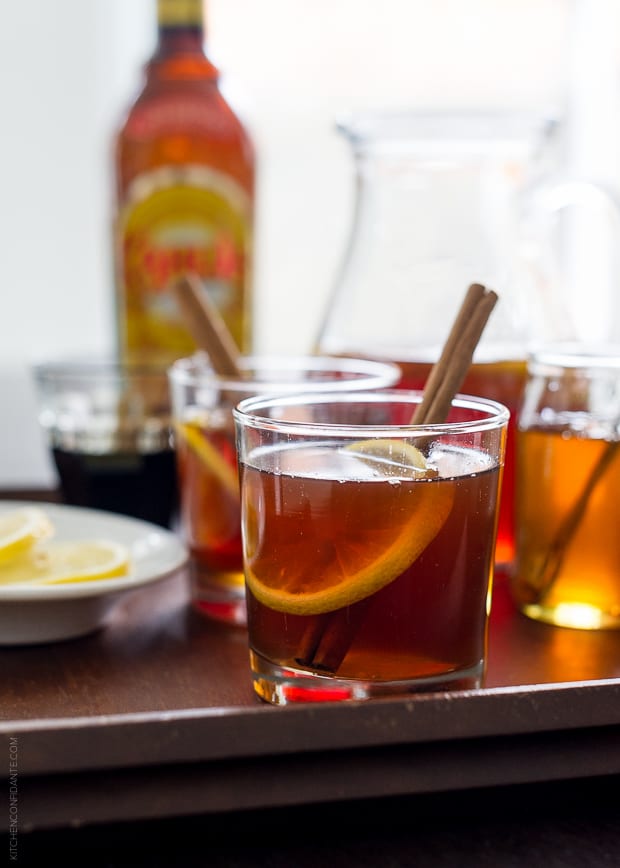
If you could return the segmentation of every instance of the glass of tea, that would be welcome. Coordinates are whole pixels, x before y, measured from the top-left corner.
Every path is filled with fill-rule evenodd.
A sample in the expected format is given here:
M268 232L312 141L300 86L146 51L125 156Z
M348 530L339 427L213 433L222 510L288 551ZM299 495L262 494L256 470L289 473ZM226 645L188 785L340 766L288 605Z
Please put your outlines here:
M240 467L243 541L251 670L256 694L274 704L331 700L358 700L430 690L479 686L483 675L502 470L509 410L494 401L458 396L445 423L413 426L411 420L422 393L399 389L380 392L259 397L241 402L235 412Z
M132 516L166 527L172 526L176 519L178 498L167 371L165 366L126 364L113 359L74 359L43 362L33 367L39 402L39 419L47 437L59 479L62 499L67 504L100 509Z
M517 558L511 589L521 611L533 619L560 626L587 629L620 628L620 535L618 531L617 499L620 488L620 346L591 349L573 345L547 347L533 354L528 365L528 380L518 424L517 445Z
M239 362L242 377L224 377L215 373L205 353L198 353L192 357L178 360L169 370L175 423L175 439L179 479L181 527L191 553L190 564L192 604L197 611L212 619L232 625L246 625L246 610L241 541L240 500L233 409L241 399L260 394L335 392L350 390L379 389L397 384L401 370L395 365L359 359L333 358L316 356L242 357Z

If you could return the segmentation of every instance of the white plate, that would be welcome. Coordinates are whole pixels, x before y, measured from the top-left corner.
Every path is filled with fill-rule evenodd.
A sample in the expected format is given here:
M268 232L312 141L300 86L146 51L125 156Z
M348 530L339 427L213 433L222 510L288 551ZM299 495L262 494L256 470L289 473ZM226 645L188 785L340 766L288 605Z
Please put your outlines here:
M0 645L43 643L85 635L103 626L115 605L123 595L162 579L183 566L187 559L186 547L175 534L148 522L103 511L47 503L19 501L0 501L0 514L26 507L42 508L55 526L54 540L109 539L128 546L131 557L131 570L127 576L89 582L52 585L30 585L26 584L0 585Z

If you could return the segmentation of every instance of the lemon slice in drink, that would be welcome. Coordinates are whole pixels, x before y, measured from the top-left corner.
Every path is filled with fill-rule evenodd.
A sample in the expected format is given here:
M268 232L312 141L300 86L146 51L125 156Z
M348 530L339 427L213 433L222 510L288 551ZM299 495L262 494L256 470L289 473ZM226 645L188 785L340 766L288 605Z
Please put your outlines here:
M26 507L0 515L0 566L12 560L25 552L39 541L52 535L54 527L42 509L34 507Z
M425 456L418 448L404 441L385 439L370 439L351 443L345 447L347 452L359 458L384 475L393 476L418 478L429 477L438 475L436 470L428 466Z
M455 487L449 482L425 477L426 461L418 449L398 441L375 440L370 447L364 440L344 450L365 462L370 461L383 469L374 480L340 482L280 476L278 485L282 501L300 513L301 518L291 524L291 533L279 533L269 526L269 516L263 511L254 531L250 520L247 553L246 583L256 599L273 610L294 615L322 615L367 598L399 577L419 556L442 528L452 508ZM303 520L304 498L310 500L309 486L331 485L331 493L321 492L328 499L329 516L319 530L310 514ZM252 518L252 503L261 504L261 493L257 490L246 502L248 518ZM399 458L400 470L394 472L395 457ZM300 541L306 546L304 555L300 555ZM396 451L394 444L407 447ZM300 484L306 492L300 496Z
M192 423L176 423L175 430L177 436L185 441L189 448L194 452L204 465L217 479L229 495L238 502L239 496L239 484L236 469L229 465L213 446Z
M126 546L109 540L88 540L90 541L54 542L35 547L8 562L0 566L0 584L58 584L83 582L113 578L127 575L130 564L130 555Z

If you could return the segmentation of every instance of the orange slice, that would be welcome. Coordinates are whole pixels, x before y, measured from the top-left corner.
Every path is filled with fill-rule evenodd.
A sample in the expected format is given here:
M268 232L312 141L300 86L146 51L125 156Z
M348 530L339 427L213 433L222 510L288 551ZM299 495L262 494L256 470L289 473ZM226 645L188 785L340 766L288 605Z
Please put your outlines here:
M262 510L260 517L250 502L260 503L260 492L249 493L250 501L246 501L246 583L256 599L273 610L294 615L317 615L327 613L367 598L400 576L419 556L435 537L445 522L453 506L454 488L452 484L424 476L426 462L423 455L414 447L394 441L359 442L345 449L349 453L361 452L359 460L375 464L383 471L372 481L333 483L330 521L321 528L315 527L311 515L294 533L280 533L275 543L266 524L268 519ZM281 476L279 483L282 502L291 504L297 495L294 486L304 486L310 499L310 486L314 483L326 485L326 481ZM356 487L354 506L345 489L348 484ZM423 475L419 482L411 482L418 472ZM417 464L424 462L424 467L411 465L414 458ZM393 466L401 461L398 475ZM390 472L385 472L385 463L390 465Z

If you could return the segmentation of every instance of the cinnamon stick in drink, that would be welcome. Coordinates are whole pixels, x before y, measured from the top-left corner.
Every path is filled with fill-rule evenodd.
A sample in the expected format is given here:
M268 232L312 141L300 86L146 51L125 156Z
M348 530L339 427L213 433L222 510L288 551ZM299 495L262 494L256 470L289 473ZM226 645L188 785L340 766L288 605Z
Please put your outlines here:
M239 352L233 338L219 312L202 288L199 280L196 276L189 274L179 279L173 286L173 292L187 327L199 348L206 352L216 373L222 376L229 376L237 378L244 376L239 366Z
M481 300L487 292L486 288L481 284L473 282L468 289L443 346L440 356L430 372L424 388L423 399L417 407L412 420L416 424L422 424L424 419L429 415L429 409L445 376L445 372L453 357L462 339L462 335L470 322Z
M578 497L562 522L537 573L531 580L526 588L527 600L528 604L539 604L552 588L559 576L571 541L584 517L594 491L617 454L620 446L619 441L610 441L606 446L600 457L595 465Z
M474 352L497 300L497 294L479 284L472 284L469 288L438 360L432 369L424 389L423 398L412 418L413 424L431 424L440 423L446 420L454 397L461 386L470 367Z

